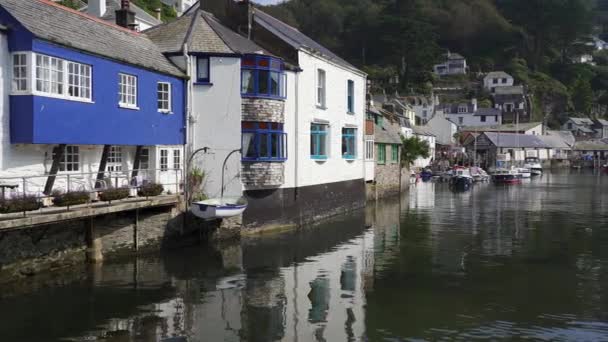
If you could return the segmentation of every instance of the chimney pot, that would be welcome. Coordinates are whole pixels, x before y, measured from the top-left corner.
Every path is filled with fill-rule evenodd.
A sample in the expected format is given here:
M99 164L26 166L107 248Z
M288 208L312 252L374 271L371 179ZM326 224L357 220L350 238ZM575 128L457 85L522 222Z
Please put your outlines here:
M160 21L161 19L161 12L162 12L161 8L157 8L153 11L155 12L156 19Z
M137 26L135 22L135 13L130 10L130 0L121 0L121 9L116 10L116 25L133 30L135 30Z

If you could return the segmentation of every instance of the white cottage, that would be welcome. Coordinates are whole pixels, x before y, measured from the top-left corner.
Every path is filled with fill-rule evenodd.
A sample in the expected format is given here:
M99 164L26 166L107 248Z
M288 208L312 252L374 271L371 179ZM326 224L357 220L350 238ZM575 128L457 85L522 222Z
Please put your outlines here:
M494 93L497 88L513 86L514 84L514 78L506 72L502 71L494 71L487 74L484 78L484 88L492 93Z

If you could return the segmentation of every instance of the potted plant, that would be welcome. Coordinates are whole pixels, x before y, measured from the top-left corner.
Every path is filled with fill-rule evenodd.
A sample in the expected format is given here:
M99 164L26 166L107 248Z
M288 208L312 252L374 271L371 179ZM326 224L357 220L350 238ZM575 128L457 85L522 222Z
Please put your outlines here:
M149 183L144 185L138 190L138 195L144 197L153 197L161 195L164 190L164 188L161 184L153 183Z
M31 211L37 210L42 206L38 198L34 196L29 196L25 195L9 199L4 199L0 200L0 213L4 214Z
M64 193L57 191L53 193L53 201L54 205L61 207L67 207L75 205L85 204L89 202L90 198L89 193L85 191L75 191Z
M109 189L104 191L99 194L99 199L102 201L106 201L111 203L113 201L124 199L129 197L130 193L130 188L126 187L121 187L123 188L119 188Z

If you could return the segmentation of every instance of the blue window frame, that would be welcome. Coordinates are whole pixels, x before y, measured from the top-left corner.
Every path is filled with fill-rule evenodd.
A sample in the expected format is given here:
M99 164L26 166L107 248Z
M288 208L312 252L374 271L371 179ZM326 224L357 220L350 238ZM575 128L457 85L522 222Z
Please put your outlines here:
M345 159L356 159L356 128L342 128L342 157Z
M242 161L278 161L282 162L287 160L287 135L283 129L283 124L279 123L261 122L242 122Z
M197 59L197 66L196 71L197 79L197 83L210 83L210 58L207 56L198 56Z
M277 58L267 56L255 55L246 55L242 58L241 77L241 93L243 97L257 97L279 99L286 99L286 76L284 72L284 64L282 60Z
M354 112L354 81L350 80L348 80L347 85L347 109L348 113L353 114Z
M328 140L327 139L328 130L329 126L325 124L311 124L311 159L324 160L328 158L327 147Z

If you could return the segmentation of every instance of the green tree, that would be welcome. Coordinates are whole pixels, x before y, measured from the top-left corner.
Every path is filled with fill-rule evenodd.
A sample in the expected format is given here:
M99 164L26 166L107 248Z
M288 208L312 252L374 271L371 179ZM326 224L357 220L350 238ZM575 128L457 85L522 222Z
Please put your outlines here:
M58 3L60 4L67 7L78 10L80 7L81 3L79 1L75 0L63 0Z
M590 115L593 102L593 92L590 83L586 80L582 78L578 78L575 82L572 87L572 99L573 105L576 111L583 114Z
M415 136L408 138L401 137L402 142L401 157L401 168L407 168L414 163L417 158L428 158L430 155L430 149L427 141L422 140Z

